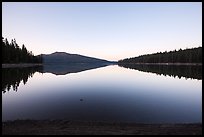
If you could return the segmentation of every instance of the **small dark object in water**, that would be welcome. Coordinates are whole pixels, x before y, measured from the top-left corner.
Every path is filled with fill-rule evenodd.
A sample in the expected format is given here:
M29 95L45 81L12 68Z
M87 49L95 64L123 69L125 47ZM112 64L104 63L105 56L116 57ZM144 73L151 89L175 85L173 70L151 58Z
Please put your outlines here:
M80 99L80 101L83 101L83 99Z

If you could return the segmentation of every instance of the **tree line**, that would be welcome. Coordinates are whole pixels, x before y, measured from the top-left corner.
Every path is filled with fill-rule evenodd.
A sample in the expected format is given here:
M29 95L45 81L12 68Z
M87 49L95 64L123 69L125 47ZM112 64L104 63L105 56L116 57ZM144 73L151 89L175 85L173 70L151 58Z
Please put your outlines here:
M22 48L20 48L15 39L12 39L10 43L8 41L6 37L5 40L2 36L2 63L42 63L43 59L42 61L42 57L41 55L35 56L33 55L32 51L28 51L24 44L23 43Z
M179 49L177 52L176 50L168 52L167 51L163 52L159 52L151 54L142 55L137 57L123 59L118 61L119 64L130 63L202 63L202 47L196 47L198 48L184 49L185 50Z

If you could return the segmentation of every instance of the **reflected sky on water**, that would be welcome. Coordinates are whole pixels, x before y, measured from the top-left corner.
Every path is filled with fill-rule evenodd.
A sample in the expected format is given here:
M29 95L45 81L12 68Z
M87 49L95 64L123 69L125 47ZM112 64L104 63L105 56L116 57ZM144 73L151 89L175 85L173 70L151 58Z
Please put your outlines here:
M46 73L36 72L28 80L25 85L21 80L16 93L12 88L4 93L2 93L2 120L29 119L58 119L81 120L112 121L151 123L189 123L202 122L202 80L194 79L187 79L184 77L181 78L161 75L154 73L148 73L141 71L120 67L116 65L109 66L83 71L76 73L71 73L64 75L56 75L52 73Z

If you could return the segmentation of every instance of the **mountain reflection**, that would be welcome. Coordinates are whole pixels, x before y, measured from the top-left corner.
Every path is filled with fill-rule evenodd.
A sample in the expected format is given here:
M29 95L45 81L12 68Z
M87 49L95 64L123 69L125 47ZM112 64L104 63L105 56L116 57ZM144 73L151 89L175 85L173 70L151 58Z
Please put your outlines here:
M20 68L2 68L2 92L5 93L10 90L12 89L17 92L20 82L23 82L24 84L25 85L29 78L33 76L35 72L46 73L51 73L57 75L65 75L71 73L75 73L83 71L97 68L102 67L104 67L112 64L94 64L80 63L77 63L73 64L66 64L51 65L47 64L43 66L34 67ZM161 75L161 74L166 75L167 75L180 78L182 77L195 79L202 80L202 65L200 66L183 66L163 65L143 65L127 64L119 65L119 66L137 70L147 72L155 73Z
M42 67L44 67L43 70L44 73L51 73L57 75L65 75L71 73L75 73L83 71L97 68L102 67L104 67L111 64L106 63L104 64L88 63L70 63L68 64L60 64L54 65L52 64L48 65L50 64L46 64Z
M11 89L11 88L15 91L19 90L18 89L18 87L21 81L23 81L24 85L25 85L29 78L33 76L35 72L47 73L51 73L57 75L65 75L69 73L75 73L83 71L97 68L106 66L111 64L97 64L79 63L74 63L72 64L63 64L51 65L47 64L42 66L35 67L15 68L2 68L2 92L5 93Z
M28 78L32 77L35 72L42 72L43 68L42 66L38 66L36 67L32 67L16 68L2 68L2 92L5 93L5 92L10 90L12 87L14 91L17 91L18 89L18 87L21 81L23 81L24 85L25 85L28 80Z
M137 70L145 72L155 73L160 75L162 74L166 76L167 75L175 77L178 76L178 78L185 77L185 78L189 78L193 79L202 80L202 65L197 66L193 65L149 65L127 64L119 64L119 66L123 67Z

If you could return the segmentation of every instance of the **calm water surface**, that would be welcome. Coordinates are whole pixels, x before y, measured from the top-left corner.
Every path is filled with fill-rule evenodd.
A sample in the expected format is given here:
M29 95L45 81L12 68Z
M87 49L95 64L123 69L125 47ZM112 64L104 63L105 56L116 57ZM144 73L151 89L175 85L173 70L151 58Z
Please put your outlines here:
M43 73L40 71L28 73L27 77L22 75L27 71L18 72L14 86L10 86L8 83L12 84L12 79L8 79L8 75L13 75L10 71L4 70L2 78L3 83L2 88L2 117L3 121L21 119L59 119L82 120L110 121L151 123L193 123L197 122L202 123L202 79L196 79L174 76L174 77L166 75L139 71L135 69L131 69L120 67L116 65L112 65L110 66L102 67L74 73L59 75L49 72ZM18 79L21 75L23 78Z

